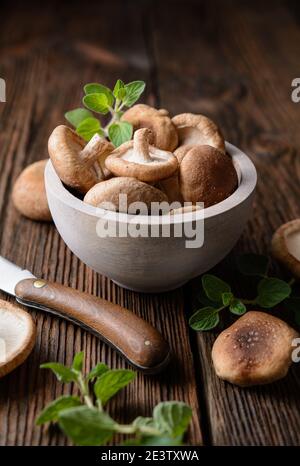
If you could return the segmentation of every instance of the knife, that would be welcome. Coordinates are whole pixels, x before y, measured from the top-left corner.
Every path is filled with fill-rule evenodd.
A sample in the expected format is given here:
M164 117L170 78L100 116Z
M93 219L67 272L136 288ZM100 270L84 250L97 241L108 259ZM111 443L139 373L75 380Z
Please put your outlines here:
M167 343L159 332L148 323L127 309L103 299L79 291L72 288L42 279L38 279L28 271L24 270L0 256L0 289L15 297L18 303L57 315L70 321L91 332L116 350L132 365L137 369L147 373L156 373L163 369L168 363L170 358L170 350Z

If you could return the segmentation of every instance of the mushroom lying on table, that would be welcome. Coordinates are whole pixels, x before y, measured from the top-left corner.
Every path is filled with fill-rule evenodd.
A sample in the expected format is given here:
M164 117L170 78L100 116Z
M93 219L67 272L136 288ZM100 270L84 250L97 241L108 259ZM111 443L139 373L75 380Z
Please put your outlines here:
M273 235L271 248L273 256L289 270L292 275L298 279L300 279L300 219L295 219L280 226Z
M36 328L30 315L15 305L2 300L0 300L0 377L2 377L10 372L22 363L23 363L32 350L35 342Z
M179 187L184 201L193 203L200 202L204 202L204 207L208 207L222 201L231 195L236 189L238 182L237 174L231 159L228 155L221 152L213 147L206 145L200 146L187 146L186 151L182 157L179 169Z
M176 157L170 152L158 149L148 143L152 133L149 129L144 128L135 131L133 140L126 142L113 151L105 160L105 165L114 175L124 177L133 177L144 182L155 182L171 176L178 168L178 163Z
M125 177L115 177L97 184L87 192L84 198L84 202L97 207L107 208L108 205L113 205L117 211L127 213L128 210L123 209L119 202L120 200L120 194L125 194L127 197L127 205L129 208L131 204L137 202L142 202L147 206L148 212L150 211L152 202L167 202L168 200L165 194L151 185L142 182L133 178Z
M298 337L298 333L283 321L275 317L263 312L249 311L232 325L221 333L217 338L212 349L212 357L214 366L216 373L220 378L237 385L242 386L247 386L265 384L275 381L284 377L287 373L292 362L291 355L293 348L292 343L293 339Z
M102 138L96 133L86 146L84 141L80 136L67 126L61 125L56 127L50 136L48 143L48 149L51 160L56 171L61 180L68 186L73 188L84 194L93 186L100 181L105 180L109 175L104 163L107 156L112 152L114 148L113 144Z
M122 117L122 121L127 121L133 125L134 130L142 128L148 128L152 130L151 140L151 144L160 149L172 152L178 146L178 135L175 127L171 119L167 110L163 109L158 110L145 104L137 104L125 112Z
M179 146L194 145L209 145L224 153L226 152L225 147L225 142L222 133L215 123L204 115L188 113L181 113L172 118L172 121L176 128L179 136Z
M44 176L45 167L48 160L41 160L30 165L24 169L15 182L12 194L12 200L17 210L23 215L33 220L42 221L51 221L52 217L49 208L45 189Z

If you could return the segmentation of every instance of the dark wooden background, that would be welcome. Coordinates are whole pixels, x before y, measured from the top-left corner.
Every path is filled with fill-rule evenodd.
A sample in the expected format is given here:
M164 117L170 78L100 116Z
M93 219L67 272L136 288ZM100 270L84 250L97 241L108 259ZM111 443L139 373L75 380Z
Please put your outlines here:
M115 398L109 406L111 413L122 422L129 421L138 415L149 415L155 404L162 400L184 400L192 406L194 414L187 441L192 444L221 445L300 445L299 391L300 387L299 367L293 367L286 379L270 386L242 390L217 379L212 368L210 355L215 333L197 334L188 330L187 317L191 311L194 293L199 289L199 280L173 292L158 295L145 295L123 290L85 266L66 247L52 224L35 223L19 216L13 208L10 195L13 183L20 171L31 162L47 157L47 139L53 128L64 121L63 114L80 103L83 83L97 81L112 85L118 77L124 80L144 79L147 83L146 103L168 108L172 114L186 111L209 114L222 128L227 140L240 147L253 158L258 170L259 180L253 216L236 248L216 270L225 278L230 275L235 256L242 251L268 252L272 233L281 223L300 215L299 157L300 141L299 121L300 105L291 102L291 80L300 75L300 12L295 3L279 2L147 1L106 0L94 2L1 2L0 75L7 82L7 103L0 103L0 254L38 275L123 304L158 327L169 341L175 353L174 361L165 373L157 377L139 375L134 383ZM65 445L69 443L59 430L35 427L34 419L45 404L61 394L73 392L72 386L59 384L48 371L41 371L38 366L47 360L70 363L76 351L86 350L86 370L101 360L114 367L125 367L125 363L113 352L93 336L67 322L45 314L31 311L37 323L38 337L34 351L25 364L0 381L0 445ZM1 292L0 298L10 299Z

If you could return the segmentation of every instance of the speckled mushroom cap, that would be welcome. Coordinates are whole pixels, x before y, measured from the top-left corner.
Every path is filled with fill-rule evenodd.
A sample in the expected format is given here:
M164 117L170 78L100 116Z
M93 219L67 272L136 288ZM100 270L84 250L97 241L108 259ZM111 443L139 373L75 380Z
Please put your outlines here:
M214 122L202 114L181 113L172 118L172 122L176 127L179 137L179 146L192 145L209 145L224 153L226 152L224 139L220 130Z
M153 182L170 177L178 168L178 163L176 158L172 153L158 149L156 147L149 145L149 139L151 135L151 131L146 128L137 130L134 134L134 139L123 144L112 152L106 159L105 164L108 169L116 176L129 177L133 177L141 181L148 182Z
M292 273L292 275L298 279L300 279L300 219L295 219L280 226L276 231L273 236L271 246L272 255Z
M67 126L61 125L53 130L48 142L48 149L51 160L56 171L61 180L67 185L75 189L84 194L93 186L100 181L106 179L102 169L103 161L114 148L112 144L96 134L86 146L84 141L80 136Z
M221 333L217 338L212 349L212 357L215 370L217 374L220 378L237 385L242 386L247 386L265 384L283 378L287 373L292 361L291 354L293 349L292 344L293 339L298 337L298 333L283 321L275 317L265 313L257 311L249 311L232 325Z
M34 347L36 332L35 326L30 314L21 309L17 306L6 301L0 300L0 378L7 374L24 362Z
M208 207L222 201L231 195L237 187L238 181L238 177L232 162L231 158L227 155L208 145L194 146L186 153L181 162L179 170L179 181L181 193L184 201L193 203L200 202L204 202L204 207Z
M162 150L173 152L178 144L178 135L175 127L171 119L167 110L163 109L158 110L145 104L137 104L125 112L122 117L122 120L129 122L133 125L134 130L141 128L149 128L152 132L152 138L150 142L156 147Z
M149 212L152 202L167 202L168 200L167 196L161 191L150 185L142 182L134 178L126 177L116 177L96 184L85 196L83 201L96 207L109 208L104 204L109 203L113 205L117 211L127 213L128 209L123 209L120 203L120 194L125 194L127 197L127 206L130 207L130 204L137 202L144 202Z
M48 160L41 160L30 165L24 169L15 182L12 194L12 200L17 210L23 215L33 220L42 221L49 221L52 219L48 204L45 188L44 177L44 172L46 164Z

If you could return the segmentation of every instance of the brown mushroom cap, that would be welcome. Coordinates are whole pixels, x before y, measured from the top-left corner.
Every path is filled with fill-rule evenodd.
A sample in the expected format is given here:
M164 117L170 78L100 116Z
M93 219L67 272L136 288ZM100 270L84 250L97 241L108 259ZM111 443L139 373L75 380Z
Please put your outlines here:
M291 354L293 349L292 344L292 340L298 336L297 332L284 322L278 318L262 312L253 311L249 311L232 325L221 333L217 338L212 349L212 357L215 370L217 374L220 378L237 385L242 386L249 386L269 383L282 378L287 374L290 365L292 361Z
M296 219L280 226L276 231L273 236L271 245L272 255L290 271L295 278L300 279L300 219Z
M127 206L135 202L141 202L145 203L149 212L152 202L168 202L167 196L164 193L152 186L130 177L116 177L99 183L89 190L84 199L85 202L96 207L101 207L105 208L105 203L110 203L114 205L118 211L127 213L127 210L120 209L119 200L119 195L123 194L127 195Z
M192 145L209 145L224 153L225 153L225 142L221 132L215 123L204 115L188 113L182 113L172 118L172 122L176 127L179 137L179 146Z
M98 135L95 135L90 142L86 145L84 140L75 132L70 128L61 124L53 130L48 142L48 149L51 160L58 175L65 184L75 189L84 194L93 186L100 181L105 179L105 174L102 169L106 156L115 148L112 144Z
M17 210L23 215L33 220L44 221L51 221L52 217L49 208L45 189L44 174L45 167L48 160L41 160L30 165L24 169L15 182L12 194L12 200Z
M129 177L133 177L141 181L148 182L154 182L171 176L178 168L178 163L176 158L172 153L158 149L156 147L149 145L149 139L151 135L151 131L146 128L137 130L134 134L134 140L126 142L113 151L106 159L105 163L107 168L116 176Z
M176 129L171 119L167 110L163 109L158 110L145 104L137 104L124 113L121 119L130 123L133 125L134 130L142 128L147 128L151 129L153 136L150 142L156 147L160 149L172 152L178 146L178 137Z
M208 145L194 146L185 154L180 165L179 172L179 179L181 192L185 202L203 202L205 207L208 207L222 201L231 195L237 187L238 181L238 177L232 162L231 158L227 155Z
M0 357L0 378L7 374L24 362L32 350L35 342L36 330L35 326L31 317L28 313L24 311L17 306L2 300L0 300Z

